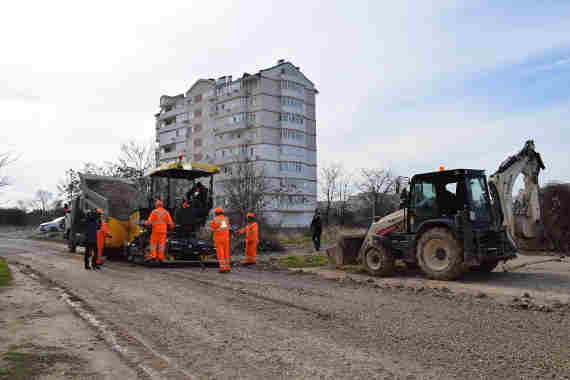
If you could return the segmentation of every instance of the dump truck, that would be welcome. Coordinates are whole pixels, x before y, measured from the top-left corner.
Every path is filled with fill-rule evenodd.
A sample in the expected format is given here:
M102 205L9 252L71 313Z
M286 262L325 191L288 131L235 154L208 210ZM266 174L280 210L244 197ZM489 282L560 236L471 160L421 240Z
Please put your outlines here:
M353 258L372 275L388 276L393 272L396 260L401 260L411 267L418 267L430 278L440 280L453 280L459 278L468 269L489 273L501 262L515 258L518 249L514 237L515 232L512 205L512 190L516 179L521 172L525 178L525 193L532 203L524 225L526 237L531 238L536 236L541 227L538 199L538 174L545 167L540 154L535 151L534 141L528 140L521 151L502 162L497 171L487 179L484 170L472 169L443 170L414 175L401 194L401 209L372 223L365 235L349 235L340 237L338 244L330 254L345 258Z
M85 217L89 210L103 209L106 223L110 231L111 237L105 237L104 250L104 256L125 255L128 244L142 231L137 222L137 209L142 201L136 186L132 181L121 178L80 173L80 195L74 198L71 203L71 208L68 214L66 224L67 230L65 234L70 252L75 252L78 246L85 246L86 221Z

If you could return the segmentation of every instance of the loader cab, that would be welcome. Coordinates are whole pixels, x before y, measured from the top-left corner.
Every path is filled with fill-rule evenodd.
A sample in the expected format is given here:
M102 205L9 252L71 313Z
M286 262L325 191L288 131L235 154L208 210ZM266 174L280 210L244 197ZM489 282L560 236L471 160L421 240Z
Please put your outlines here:
M445 224L458 224L464 214L468 216L471 222L488 225L491 221L491 214L489 198L484 170L456 169L420 174L411 178L409 195L405 196L404 201L408 208L407 231L414 233L418 231L425 222L438 220Z

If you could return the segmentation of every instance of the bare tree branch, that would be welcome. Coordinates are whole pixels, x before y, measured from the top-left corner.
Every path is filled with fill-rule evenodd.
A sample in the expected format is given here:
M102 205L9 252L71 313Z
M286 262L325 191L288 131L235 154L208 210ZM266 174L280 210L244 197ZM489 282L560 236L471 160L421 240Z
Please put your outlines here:
M57 187L58 191L58 195L63 196L69 203L76 196L80 193L80 182L79 173L72 169L68 169L65 174L65 177L58 182Z
M4 169L6 167L14 162L19 158L14 155L14 154L10 152L5 152L7 153L0 153L0 170ZM0 176L0 188L10 185L9 177L5 176Z
M35 197L34 199L35 203L43 214L46 214L49 208L49 204L50 200L54 197L53 193L50 192L46 190L40 189L36 191Z
M227 207L231 212L236 213L240 221L245 222L247 213L252 212L261 217L264 209L269 205L269 199L267 195L270 189L269 183L265 177L263 167L257 167L255 162L248 159L241 161L236 160L230 167L229 178L221 180Z
M332 164L322 167L319 174L319 188L320 192L326 203L326 208L324 213L325 219L325 223L329 225L330 214L332 207L333 203L338 192L339 180L343 171L343 166L339 163L332 163Z
M360 172L361 179L356 185L363 194L365 198L372 207L372 219L374 220L377 215L384 216L387 211L385 206L392 206L390 205L383 205L381 201L386 195L395 192L396 180L390 170L382 169L368 169L362 168ZM391 209L393 207L387 207Z

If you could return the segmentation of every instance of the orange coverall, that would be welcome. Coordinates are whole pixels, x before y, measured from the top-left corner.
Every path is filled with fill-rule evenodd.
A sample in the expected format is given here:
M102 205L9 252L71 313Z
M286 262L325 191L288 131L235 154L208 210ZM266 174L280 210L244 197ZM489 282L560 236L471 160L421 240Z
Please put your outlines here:
M258 235L258 225L255 221L247 224L244 228L240 229L238 232L242 234L245 233L246 235L246 241L245 256L246 254L245 263L256 263L257 245L259 240Z
M158 259L163 262L165 258L165 250L168 227L173 228L174 224L168 211L162 207L160 207L153 210L144 225L152 225L152 231L150 239L150 258L154 259Z
M101 219L101 227L97 232L97 253L96 264L101 266L102 262L102 254L104 247L105 238L107 237L111 237L110 231L109 230L102 216Z
M219 262L219 271L222 272L230 271L230 251L229 230L230 226L229 219L223 215L218 215L211 221L210 226L213 233L213 238L216 249L217 258Z

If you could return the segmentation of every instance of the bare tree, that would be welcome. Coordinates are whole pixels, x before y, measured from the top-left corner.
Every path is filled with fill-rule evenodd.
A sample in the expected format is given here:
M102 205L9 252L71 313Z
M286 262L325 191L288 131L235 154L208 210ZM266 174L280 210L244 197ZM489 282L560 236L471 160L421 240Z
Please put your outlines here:
M0 153L0 170L4 169L6 167L12 163L18 159L16 158L14 154L10 152L5 152L7 153ZM0 176L0 188L7 186L10 184L9 179L7 176Z
M40 190L37 190L34 198L33 203L37 207L35 208L40 210L42 214L46 214L49 208L49 204L50 200L54 197L53 193L43 189L38 189Z
M155 148L153 143L138 143L132 140L127 143L120 146L120 154L115 165L120 176L126 178L131 178L137 180L143 177L147 170L155 166Z
M386 195L395 191L396 180L390 170L382 169L367 169L364 168L360 170L361 179L357 184L357 186L364 196L367 201L371 206L372 210L372 220L375 220L376 216L378 215L382 216L391 211L393 207L385 202L381 202L386 200Z
M338 192L339 180L341 176L343 169L342 165L339 163L332 163L332 164L322 167L319 174L319 190L326 203L325 213L325 223L329 224L330 213Z
M59 181L57 185L58 195L63 196L69 203L76 196L80 193L80 181L79 174L76 170L72 169L68 169L65 173L65 177Z
M263 210L267 207L269 200L267 194L270 189L269 183L264 175L264 167L256 167L255 162L248 159L241 161L237 161L231 165L231 173L227 179L221 180L225 198L227 202L227 207L231 212L236 214L241 222L245 222L247 213L252 212L257 216L261 217Z
M340 224L344 226L347 215L349 208L349 198L354 194L353 180L352 175L343 169L342 168L339 177L337 181L337 199L339 204L338 211Z
M145 177L146 171L155 166L155 147L153 142L143 143L139 143L134 140L132 140L127 143L120 146L120 155L115 163L107 163L114 175L132 180L136 183L139 193L148 196L147 192L149 188L149 179Z

